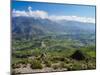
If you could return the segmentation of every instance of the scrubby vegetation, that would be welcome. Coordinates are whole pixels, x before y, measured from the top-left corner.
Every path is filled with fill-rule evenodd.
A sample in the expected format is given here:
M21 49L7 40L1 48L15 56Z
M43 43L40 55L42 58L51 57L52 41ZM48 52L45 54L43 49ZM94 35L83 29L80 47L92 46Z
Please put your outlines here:
M42 65L40 61L36 60L33 60L33 62L31 62L31 68L34 69L42 69Z
M64 70L69 71L76 70L80 70L95 69L96 67L96 56L95 45L89 45L91 44L85 45L83 42L83 46L79 46L81 45L77 44L77 41L73 40L61 39L52 39L48 38L42 39L43 38L39 39L34 39L30 41L28 40L24 40L16 41L18 40L13 40L13 44L14 46L12 47L16 49L13 50L12 57L12 69L15 70L20 68L21 69L29 67L31 68L29 69L36 70L37 73L39 69L41 73L42 72L45 72L44 68L54 69L52 70L47 70L50 72L54 70L55 71L59 71L59 70L63 71ZM18 49L19 46L19 48L22 47L26 47L21 49L23 50ZM36 44L38 41L38 45ZM37 46L39 47L34 47ZM19 50L14 50L17 49ZM28 46L29 44L29 48Z

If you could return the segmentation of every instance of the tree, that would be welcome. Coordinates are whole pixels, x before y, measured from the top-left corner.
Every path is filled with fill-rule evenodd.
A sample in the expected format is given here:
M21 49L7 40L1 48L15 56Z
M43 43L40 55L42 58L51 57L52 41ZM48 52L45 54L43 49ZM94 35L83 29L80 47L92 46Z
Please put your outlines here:
M79 50L77 50L71 55L71 59L72 58L76 60L84 60L85 58L85 54L83 54L83 52Z

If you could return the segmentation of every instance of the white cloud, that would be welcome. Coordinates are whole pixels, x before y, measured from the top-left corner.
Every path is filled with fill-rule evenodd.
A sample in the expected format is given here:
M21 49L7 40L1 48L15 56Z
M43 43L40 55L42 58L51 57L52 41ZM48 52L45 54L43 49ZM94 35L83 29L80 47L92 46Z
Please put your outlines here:
M32 7L29 6L28 9L28 11L22 11L13 9L12 14L13 17L22 16L30 17L39 18L46 19L46 18L54 21L63 20L76 21L88 23L95 23L95 19L93 18L84 17L76 16L62 16L64 15L60 16L52 15L48 15L48 12L40 10L36 10L34 11L33 12Z
M28 9L31 13L32 10L32 7L30 6L29 5Z
M57 21L55 20L62 20L75 21L83 22L88 23L95 23L95 19L93 18L84 17L74 16L50 16L49 19Z
M13 17L24 16L29 17L42 18L43 19L48 17L48 13L44 11L40 10L32 11L32 7L29 6L28 9L28 11L24 11L16 10L15 9L12 11L12 15Z
M22 16L28 16L27 12L25 11L21 11L13 9L15 10L12 11L12 15L13 17Z

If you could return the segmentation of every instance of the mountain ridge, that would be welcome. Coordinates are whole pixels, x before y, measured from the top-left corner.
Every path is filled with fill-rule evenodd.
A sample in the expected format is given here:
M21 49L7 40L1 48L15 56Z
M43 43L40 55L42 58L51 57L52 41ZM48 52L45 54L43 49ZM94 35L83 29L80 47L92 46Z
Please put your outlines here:
M62 20L57 22L56 20L56 22L48 19L35 18L31 17L13 17L12 20L12 33L14 37L20 37L22 38L27 37L42 36L49 34L83 34L87 33L91 34L89 33L94 33L95 31L95 24L91 23L85 23L73 21L68 21Z

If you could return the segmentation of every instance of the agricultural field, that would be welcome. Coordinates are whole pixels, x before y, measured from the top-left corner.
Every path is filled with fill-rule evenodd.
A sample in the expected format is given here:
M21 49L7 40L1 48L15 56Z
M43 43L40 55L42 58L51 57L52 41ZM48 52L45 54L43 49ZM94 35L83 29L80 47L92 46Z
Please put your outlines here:
M21 73L34 72L32 73L39 72L46 72L63 71L67 71L80 70L95 69L96 67L96 56L95 45L80 45L83 44L77 41L75 41L64 39L55 39L46 37L45 39L43 38L39 39L27 40L17 41L19 40L13 40L13 48L14 50L12 52L12 67L15 73Z

